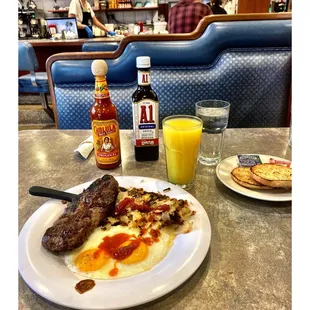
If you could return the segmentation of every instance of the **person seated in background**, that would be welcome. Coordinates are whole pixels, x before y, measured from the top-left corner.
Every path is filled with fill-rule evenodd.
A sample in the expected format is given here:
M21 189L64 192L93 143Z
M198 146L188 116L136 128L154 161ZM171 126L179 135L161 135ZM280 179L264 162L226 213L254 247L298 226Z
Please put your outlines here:
M76 17L79 38L93 38L94 36L92 30L92 26L93 24L104 31L110 36L114 36L117 34L113 31L109 31L96 17L89 3L85 0L72 0L70 3L68 17Z
M213 14L227 14L226 10L225 9L221 7L222 3L222 0L211 0L211 7Z
M201 0L180 0L177 4L171 8L169 12L168 23L168 33L189 33L195 30L198 24L202 18L208 15L212 15L212 11L208 5L201 3Z

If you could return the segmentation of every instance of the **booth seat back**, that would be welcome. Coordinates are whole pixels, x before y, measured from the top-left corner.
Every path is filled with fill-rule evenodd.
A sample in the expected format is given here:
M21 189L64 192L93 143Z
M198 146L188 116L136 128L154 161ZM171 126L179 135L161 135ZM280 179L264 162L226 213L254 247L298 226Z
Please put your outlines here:
M94 79L90 69L93 59L104 58L110 68L107 77L112 100L118 108L120 128L132 129L132 116L131 97L137 85L136 56L150 56L152 65L151 76L151 83L159 98L160 114L160 124L164 117L174 114L195 114L195 102L205 99L221 99L231 102L229 123L228 127L278 127L287 126L288 104L291 80L291 19L271 20L224 21L213 21L207 24L197 38L169 41L163 36L163 40L149 41L133 41L128 43L116 58L106 53L89 55L87 59L66 59L62 60L60 54L49 62L51 83L54 90L54 101L58 119L58 129L89 129L90 125L89 109L93 102Z
M18 80L19 88L19 92L22 93L28 92L33 93L41 93L41 94L49 92L48 83L47 72L35 72L39 67L39 65L34 48L30 43L26 42L18 42L18 67L19 71L25 71L30 73L28 73L20 76Z
M18 69L22 71L35 71L39 68L39 64L34 50L31 44L27 42L19 42L18 45Z
M48 78L46 72L34 72L39 68L39 64L36 55L35 51L32 45L27 42L19 42L18 47L18 67L19 71L25 71L29 73L18 76L18 89L19 93L38 93L41 98L41 103L44 110L51 118L53 120L55 119L53 111L48 104L47 95L49 92Z
M108 51L112 51L116 50L119 46L119 42L85 42L82 46L82 52L99 52L104 51L102 52Z

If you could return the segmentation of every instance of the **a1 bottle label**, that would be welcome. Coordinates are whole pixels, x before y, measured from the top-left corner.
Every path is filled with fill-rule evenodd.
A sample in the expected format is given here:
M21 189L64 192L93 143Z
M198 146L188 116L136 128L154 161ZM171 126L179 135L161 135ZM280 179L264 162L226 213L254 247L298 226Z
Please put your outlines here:
M158 126L159 122L158 115L158 102L150 99L144 99L140 101L132 103L133 113L134 135L135 142L135 146L157 146L159 142Z
M95 153L98 163L103 164L113 164L118 162L120 158L120 145L119 126L117 120L111 119L113 120L93 120L92 123L93 140Z

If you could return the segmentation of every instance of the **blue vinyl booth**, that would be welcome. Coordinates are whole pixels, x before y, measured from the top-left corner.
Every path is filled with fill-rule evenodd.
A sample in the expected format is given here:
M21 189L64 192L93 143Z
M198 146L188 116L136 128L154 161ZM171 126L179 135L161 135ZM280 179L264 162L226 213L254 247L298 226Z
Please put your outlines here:
M108 51L112 51L116 50L119 46L119 42L85 42L82 46L82 52L94 52L98 51L99 52L104 51L102 52Z
M19 76L18 81L19 93L39 93L41 97L41 101L43 108L48 115L54 120L54 115L53 110L49 107L47 99L47 95L49 92L49 88L47 74L46 72L34 72L39 69L39 65L34 49L30 43L26 42L18 42L18 67L19 71L26 71L30 73Z
M47 62L47 68L57 128L64 129L87 129L91 127L89 112L90 107L93 103L94 77L91 72L91 64L94 59L105 59L109 69L107 77L111 98L118 109L120 128L125 129L132 129L132 114L131 97L137 86L136 56L151 56L151 83L159 98L160 110L160 124L164 117L174 114L195 114L194 102L204 99L221 99L231 102L230 117L228 127L242 128L257 127L288 127L288 116L290 112L291 68L291 34L292 26L290 13L282 14L247 14L220 16L208 16L202 19L196 30L190 34L130 36L123 39L118 49L113 52L88 52L57 54L50 57Z

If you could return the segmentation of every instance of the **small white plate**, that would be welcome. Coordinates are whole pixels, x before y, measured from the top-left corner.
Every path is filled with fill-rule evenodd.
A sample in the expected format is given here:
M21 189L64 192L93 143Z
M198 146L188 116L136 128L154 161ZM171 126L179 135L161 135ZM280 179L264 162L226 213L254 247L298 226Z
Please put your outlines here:
M218 164L216 168L216 172L217 176L222 183L229 188L234 191L245 196L257 199L269 201L292 201L292 195L290 190L283 189L261 190L249 189L242 186L237 183L233 180L231 176L231 172L234 168L238 166L238 158L236 154L223 160ZM259 155L262 163L269 163L269 159L272 158L277 160L281 160L289 162L289 160L269 155L255 154L246 154L249 155Z
M194 197L184 190L168 182L146 177L122 176L116 178L120 186L127 187L139 187L149 191L159 192L163 193L163 189L170 187L171 189L166 195L180 199L187 199L190 203L190 208L196 211L193 229L190 233L178 235L172 247L166 257L149 271L127 278L111 280L95 280L96 286L85 294L79 294L75 289L75 285L84 278L71 272L64 263L63 258L54 255L45 250L41 245L41 239L45 232L63 212L65 206L60 201L52 199L43 204L28 220L23 227L19 236L19 271L26 283L37 293L43 297L57 304L77 309L121 309L142 304L156 299L170 292L182 284L196 271L203 261L208 251L211 238L211 228L208 216L203 207ZM81 193L83 189L87 188L91 182L88 182L69 189L68 192Z

